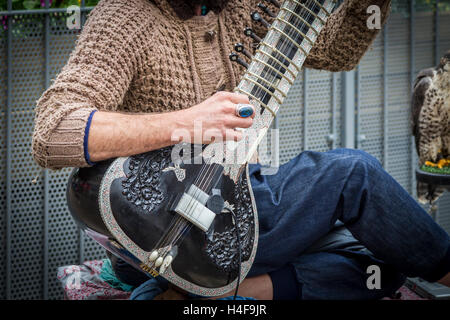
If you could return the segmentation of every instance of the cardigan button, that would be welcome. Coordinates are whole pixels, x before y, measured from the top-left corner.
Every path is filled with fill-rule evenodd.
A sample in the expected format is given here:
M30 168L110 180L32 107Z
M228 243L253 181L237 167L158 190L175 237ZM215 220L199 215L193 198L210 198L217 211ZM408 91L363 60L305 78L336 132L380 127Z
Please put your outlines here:
M210 41L213 40L216 34L216 31L214 30L209 30L211 31L207 31L205 34L205 38Z

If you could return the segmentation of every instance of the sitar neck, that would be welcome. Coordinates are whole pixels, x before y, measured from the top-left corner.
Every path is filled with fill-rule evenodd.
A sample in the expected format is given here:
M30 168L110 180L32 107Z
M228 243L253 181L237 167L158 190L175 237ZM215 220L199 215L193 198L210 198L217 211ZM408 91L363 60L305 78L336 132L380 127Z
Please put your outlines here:
M258 46L250 64L241 81L235 90L250 97L258 106L261 114L268 113L274 117L282 104L302 67L310 51L318 37L334 7L336 1L326 0L285 0L264 38Z
M222 162L225 168L224 173L229 175L233 180L237 180L244 164L249 162L265 135L299 73L309 53L316 41L335 5L336 1L332 0L285 0L280 7L280 9L266 35L260 42L250 63L239 84L234 91L248 96L255 108L256 114L251 128L244 130L244 138L237 143L232 141L226 142L222 153L213 146L206 147L204 155L218 158L212 162Z

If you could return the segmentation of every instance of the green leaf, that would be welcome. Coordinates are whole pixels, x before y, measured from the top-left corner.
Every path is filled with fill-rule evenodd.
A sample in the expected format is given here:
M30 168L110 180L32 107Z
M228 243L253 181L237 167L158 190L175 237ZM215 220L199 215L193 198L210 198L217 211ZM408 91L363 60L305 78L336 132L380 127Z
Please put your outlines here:
M440 168L423 165L421 168L421 170L432 173L441 174L450 174L450 167L444 166L441 170Z
M38 0L25 0L27 1L23 1L23 6L28 10L35 9L35 8L40 6L40 1Z

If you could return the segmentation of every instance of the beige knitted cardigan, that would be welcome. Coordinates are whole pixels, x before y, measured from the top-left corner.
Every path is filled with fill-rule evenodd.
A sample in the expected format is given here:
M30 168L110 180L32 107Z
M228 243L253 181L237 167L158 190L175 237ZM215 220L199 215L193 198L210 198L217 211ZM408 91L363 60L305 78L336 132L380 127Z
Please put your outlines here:
M243 35L244 28L251 25L262 37L266 30L251 20L250 15L260 0L235 0L223 1L223 7L210 12L205 16L192 16L182 0L102 0L92 11L68 61L53 83L37 102L32 148L33 157L40 166L55 169L66 167L88 167L84 155L83 142L87 120L92 110L104 110L126 112L166 112L190 107L202 101L219 90L231 91L238 83L245 69L229 61L228 57L235 43L241 42L248 48L252 48L252 40ZM306 62L307 67L332 71L350 70L355 67L376 36L378 30L369 30L366 26L367 15L366 8L370 5L377 4L381 7L384 21L389 11L390 1L382 0L347 0L329 19L316 44Z

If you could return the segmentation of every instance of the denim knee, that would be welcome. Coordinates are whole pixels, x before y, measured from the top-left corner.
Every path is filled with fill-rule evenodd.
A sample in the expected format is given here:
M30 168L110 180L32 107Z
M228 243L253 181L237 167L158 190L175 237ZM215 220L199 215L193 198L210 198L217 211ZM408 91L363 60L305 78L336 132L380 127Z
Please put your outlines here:
M380 162L373 156L362 150L348 149L336 149L329 152L333 155L330 158L330 171L341 172L347 179L351 179L351 185L358 184L365 184L370 177L380 176L378 175L385 172ZM370 184L366 186L370 187Z
M363 150L355 149L342 148L338 149L335 149L329 152L340 154L346 156L343 160L343 161L347 161L349 165L350 164L356 162L361 162L367 164L369 164L376 167L382 167L380 161L372 155Z

